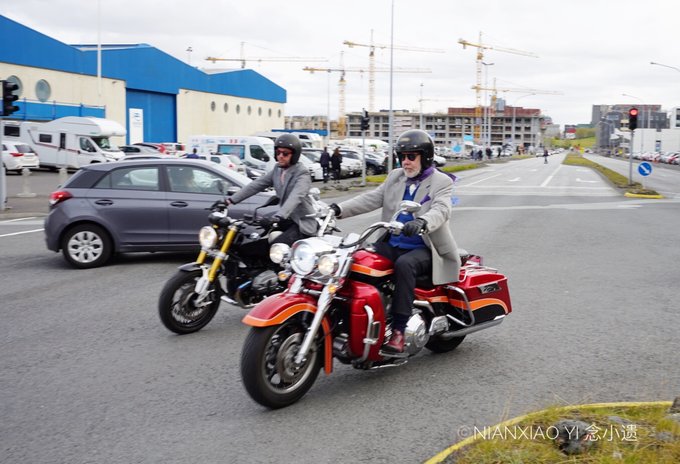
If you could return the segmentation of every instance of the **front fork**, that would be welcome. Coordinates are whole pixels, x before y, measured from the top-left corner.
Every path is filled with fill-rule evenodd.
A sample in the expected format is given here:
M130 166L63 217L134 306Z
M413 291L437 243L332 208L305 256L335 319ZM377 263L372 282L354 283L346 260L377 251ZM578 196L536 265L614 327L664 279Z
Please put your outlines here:
M204 299L207 295L207 291L210 286L216 279L222 263L227 257L227 253L231 246L238 230L237 226L230 226L224 239L219 252L215 256L209 269L205 264L207 253L205 250L201 250L196 261L200 267L203 275L197 280L194 292L199 295L199 300Z
M317 311L315 312L314 317L306 333L300 348L294 359L294 363L299 366L303 365L306 362L308 354L320 328L334 295L329 291L328 286L325 286L320 295L318 301Z

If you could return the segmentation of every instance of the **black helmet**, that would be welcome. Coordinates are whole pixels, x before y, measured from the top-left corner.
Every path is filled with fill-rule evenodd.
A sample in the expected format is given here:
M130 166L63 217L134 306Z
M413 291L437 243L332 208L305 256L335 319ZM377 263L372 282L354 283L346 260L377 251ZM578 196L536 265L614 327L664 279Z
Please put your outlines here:
M432 165L434 156L434 143L429 134L422 130L409 130L400 135L397 141L395 151L401 163L403 160L403 152L419 152L421 156L421 161L422 171L428 168Z
M275 142L275 150L278 148L287 148L292 150L293 152L290 163L292 165L297 163L299 159L302 149L301 143L299 139L296 135L287 133L278 137Z

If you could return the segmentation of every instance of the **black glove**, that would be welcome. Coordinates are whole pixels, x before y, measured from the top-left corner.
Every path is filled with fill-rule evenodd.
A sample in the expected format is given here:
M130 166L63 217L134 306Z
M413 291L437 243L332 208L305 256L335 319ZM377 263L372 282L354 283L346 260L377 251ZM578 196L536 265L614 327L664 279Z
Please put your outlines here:
M329 206L330 209L333 210L336 217L339 217L341 213L341 210L339 206L335 203L331 203Z
M276 215L272 217L262 217L259 221L260 226L264 228L265 229L270 229L273 225L278 223L282 221L281 217L277 215Z
M418 234L424 228L426 224L425 220L421 218L417 218L404 224L402 230L402 234L408 237Z

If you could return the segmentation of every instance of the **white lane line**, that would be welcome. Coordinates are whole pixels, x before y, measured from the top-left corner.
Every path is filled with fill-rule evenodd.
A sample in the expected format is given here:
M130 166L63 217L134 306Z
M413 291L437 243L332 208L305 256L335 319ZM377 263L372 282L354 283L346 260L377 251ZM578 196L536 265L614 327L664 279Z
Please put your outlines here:
M506 181L511 182L516 182L520 180L521 178L519 177L517 177L513 179L509 179Z
M548 185L548 184L553 178L557 172L562 166L562 164L560 164L553 172L540 186L540 187L544 187Z
M27 231L17 232L13 233L5 234L0 235L0 238L5 237L13 236L18 235L32 233L37 232L44 231L44 228L40 228L42 229L36 229Z
M463 186L470 186L493 178L503 175L499 173L479 180L475 182L469 183L471 184L460 185Z
M22 221L30 219L36 219L36 217L25 217L23 218L18 218L4 221L0 221L0 224L3 224L15 222Z

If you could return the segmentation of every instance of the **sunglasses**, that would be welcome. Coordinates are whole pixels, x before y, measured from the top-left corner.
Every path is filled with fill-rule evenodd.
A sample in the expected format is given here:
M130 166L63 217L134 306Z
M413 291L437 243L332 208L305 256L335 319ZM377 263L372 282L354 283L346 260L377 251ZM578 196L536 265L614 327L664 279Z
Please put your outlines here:
M406 158L410 161L415 161L418 156L420 156L420 154L418 153L408 153L404 154L400 154L399 157L402 161L405 157Z
M288 150L277 149L276 151L276 155L279 156L287 157L292 155L292 152Z

